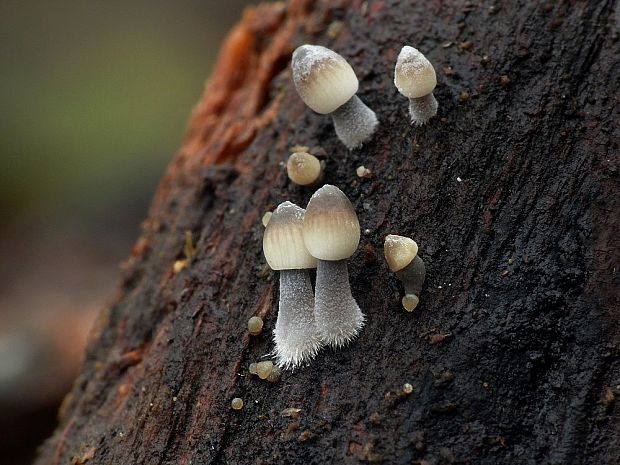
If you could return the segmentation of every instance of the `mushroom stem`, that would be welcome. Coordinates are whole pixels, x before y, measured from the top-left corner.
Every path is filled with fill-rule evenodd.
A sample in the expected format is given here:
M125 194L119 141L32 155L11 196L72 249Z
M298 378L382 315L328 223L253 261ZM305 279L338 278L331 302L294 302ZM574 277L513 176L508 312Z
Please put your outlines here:
M429 120L437 114L438 107L438 103L433 94L429 94L418 98L409 98L409 111L412 124L419 126L426 124Z
M335 110L331 114L336 134L349 150L359 147L371 138L375 131L378 123L376 115L369 107L365 105L357 95L353 95L347 102Z
M420 257L416 255L409 265L396 273L398 277L403 283L405 289L405 293L414 295L419 298L426 275L425 266L423 261Z
M292 369L314 358L322 345L315 321L313 310L314 306L314 299L312 287L308 271L304 269L280 270L280 288L279 311L274 331L275 351L278 366L287 369Z
M319 259L317 268L316 291L314 313L318 329L323 341L332 346L337 348L347 344L359 331L363 327L365 318L358 305L351 294L348 272L347 260L329 261Z

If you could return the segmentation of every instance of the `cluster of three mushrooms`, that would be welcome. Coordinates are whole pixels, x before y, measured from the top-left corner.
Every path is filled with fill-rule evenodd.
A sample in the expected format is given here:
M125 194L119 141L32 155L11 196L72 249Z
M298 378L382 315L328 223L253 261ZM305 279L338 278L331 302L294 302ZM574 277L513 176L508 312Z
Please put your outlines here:
M280 271L280 295L278 315L274 332L275 352L278 365L287 368L294 368L312 359L324 344L339 347L344 345L356 335L364 324L364 316L351 294L348 275L347 260L358 247L360 236L360 228L356 213L346 195L335 186L325 185L314 193L305 210L289 201L280 204L271 216L263 237L263 248L266 259L271 268ZM317 268L316 283L316 293L313 292L308 269Z
M292 61L293 81L298 93L307 106L319 114L331 114L337 135L347 148L352 149L357 148L370 139L375 132L378 125L376 114L357 97L359 82L350 64L339 54L323 46L305 44L299 47L293 53ZM421 52L411 46L404 46L398 56L395 71L394 82L399 92L410 99L409 111L412 123L418 125L424 124L437 113L438 104L432 93L437 83L434 67Z

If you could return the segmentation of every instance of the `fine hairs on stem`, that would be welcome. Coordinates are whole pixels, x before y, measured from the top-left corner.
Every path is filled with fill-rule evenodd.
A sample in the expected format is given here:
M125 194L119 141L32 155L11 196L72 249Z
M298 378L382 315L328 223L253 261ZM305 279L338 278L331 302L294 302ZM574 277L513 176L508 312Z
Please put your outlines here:
M266 226L263 239L263 250L268 263L272 269L280 271L280 296L278 317L274 332L275 352L278 365L282 367L292 369L314 358L321 345L320 337L314 319L314 299L308 269L316 268L317 260L309 254L304 244L302 230L305 210L290 202L284 202L277 207Z
M304 218L303 232L304 242L310 254L318 260L314 311L316 323L323 342L335 348L345 345L358 334L364 323L364 316L351 293L347 265L347 260L357 249L360 237L360 228L358 219L352 204L343 192L335 186L325 185L314 193L308 204Z

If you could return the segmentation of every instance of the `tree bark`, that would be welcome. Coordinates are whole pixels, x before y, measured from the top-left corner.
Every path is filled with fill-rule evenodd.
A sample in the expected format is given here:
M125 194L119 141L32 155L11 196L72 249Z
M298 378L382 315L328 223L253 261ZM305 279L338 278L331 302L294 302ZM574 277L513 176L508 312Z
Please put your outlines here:
M542 3L536 0L494 1L293 1L250 8L226 41L215 71L191 119L186 140L162 180L139 239L123 269L118 295L93 328L82 371L61 409L58 429L41 448L36 464L327 464L335 463L620 464L620 396L619 211L618 167L620 62L618 2L603 0ZM361 335L343 351L323 350L313 363L271 384L248 374L248 365L270 353L277 310L277 273L269 272L262 255L262 214L286 199L305 206L313 190L291 184L281 166L293 145L306 145L326 160L325 182L339 186L354 202L363 231L359 250L349 263L353 294L367 318ZM360 80L359 97L377 112L381 126L371 143L349 152L336 139L331 120L306 108L292 86L289 66L291 50L303 43L323 43L349 59ZM410 126L407 102L393 86L393 66L403 44L418 47L437 68L439 115L421 128ZM419 307L411 314L401 309L402 288L382 257L383 238L392 232L416 239L428 271ZM184 258L184 231L192 231L197 253L186 268L176 273L172 264ZM246 323L253 314L262 316L266 325L261 336L248 337ZM362 164L374 173L371 179L357 178L355 169ZM242 411L230 409L234 396L245 400ZM411 383L414 393L402 394L403 383Z

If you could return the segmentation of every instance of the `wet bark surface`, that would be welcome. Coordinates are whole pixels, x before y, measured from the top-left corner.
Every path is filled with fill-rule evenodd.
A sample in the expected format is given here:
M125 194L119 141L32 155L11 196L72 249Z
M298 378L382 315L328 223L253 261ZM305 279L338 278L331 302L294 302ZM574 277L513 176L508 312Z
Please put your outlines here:
M192 116L186 141L164 176L131 257L125 262L117 297L93 329L82 372L63 405L56 433L41 447L37 464L325 464L329 463L618 464L620 455L620 390L619 219L618 92L620 82L619 5L612 1L545 2L520 0L511 2L297 1L249 9L224 46L218 66ZM267 268L261 251L263 213L286 199L305 206L313 190L292 185L280 165L295 144L308 146L326 161L325 182L339 186L356 206L363 232L360 247L349 263L352 291L367 319L362 333L346 350L323 350L310 366L284 375L275 385L248 374L248 364L261 360L273 349L271 338L276 319L278 276ZM324 44L348 58L360 79L360 98L376 111L381 125L373 141L350 153L337 141L330 118L309 111L293 90L288 64L293 48L305 42ZM401 45L412 44L424 52L437 69L439 115L420 129L408 124L408 102L393 87L393 67ZM418 308L411 315L401 309L402 287L382 257L383 238L389 233L410 236L417 241L428 272ZM197 251L185 269L173 271L175 261L184 259L184 233L191 230ZM245 323L252 315L262 315L266 325L261 336L249 337ZM364 164L374 177L360 180L354 170ZM241 412L230 409L234 396L245 400ZM402 395L403 383L411 383L414 393Z

